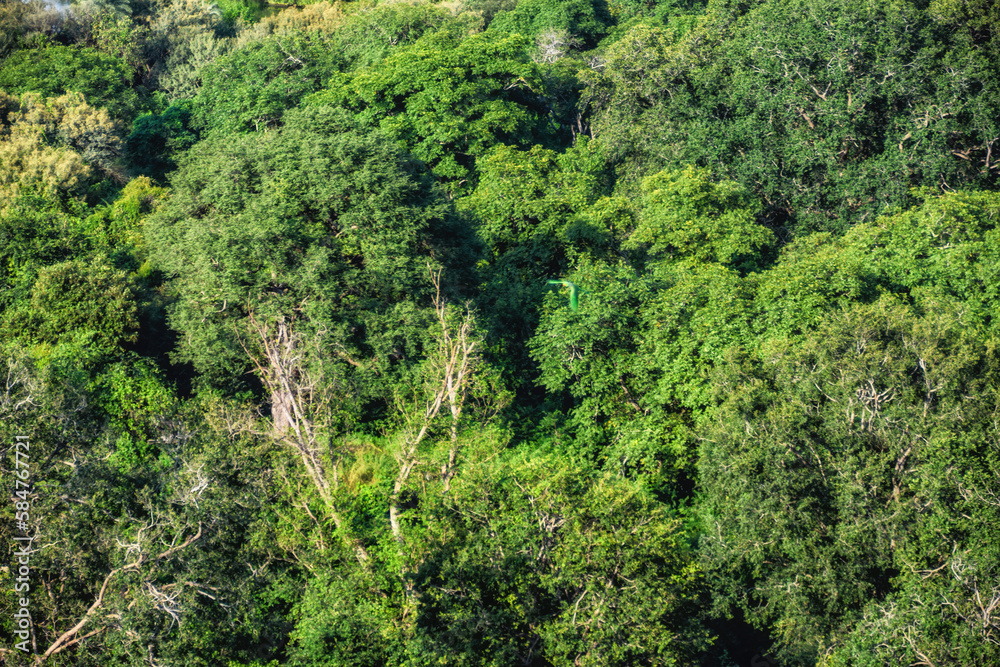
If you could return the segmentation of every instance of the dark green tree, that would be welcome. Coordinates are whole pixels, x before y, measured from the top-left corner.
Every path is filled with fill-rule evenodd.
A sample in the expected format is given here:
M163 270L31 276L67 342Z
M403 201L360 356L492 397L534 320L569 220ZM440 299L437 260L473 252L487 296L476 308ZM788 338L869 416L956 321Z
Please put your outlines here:
M622 177L635 185L647 170L696 162L739 182L761 198L773 219L803 229L837 229L911 203L909 188L922 184L941 189L994 186L997 172L992 158L997 132L993 69L995 56L954 31L945 31L936 15L909 3L883 3L863 6L834 0L764 2L751 6L711 3L694 27L637 25L608 48L604 68L585 75L590 85L583 98L593 113L595 133L617 152Z
M206 65L199 72L201 86L193 100L192 110L194 125L204 132L223 136L238 132L261 132L278 127L287 111L296 107L304 97L321 89L337 69L337 52L329 50L317 33L291 33L271 36L236 49Z
M308 104L341 106L356 113L363 124L380 128L433 168L435 174L459 187L473 179L475 161L498 143L526 145L545 137L545 110L540 100L541 82L537 67L527 58L527 42L518 35L497 39L481 34L466 36L457 27L425 35L414 43L398 50L378 63L332 79L328 88L310 98Z
M766 344L757 355L734 354L716 379L721 407L705 432L699 463L703 492L703 556L714 580L718 604L741 606L758 626L768 627L783 647L783 662L812 665L823 653L838 647L858 624L871 628L877 617L921 587L919 574L945 562L979 565L995 547L995 536L981 541L949 510L941 508L943 524L927 516L928 507L982 501L962 490L964 484L977 487L996 459L990 438L997 399L993 388L998 368L993 346L980 344L958 319L962 306L952 301L928 298L911 307L888 295L875 303L858 305L833 315L802 341L784 340ZM919 657L914 651L934 647L943 633L967 633L962 614L939 617L932 609L909 606L888 655ZM987 664L995 652L984 642L967 664ZM961 575L949 594L964 601ZM907 647L902 626L910 622L912 644ZM970 470L967 481L956 470Z
M684 523L650 498L641 485L598 475L557 455L526 455L514 452L461 478L428 525L429 554L415 577L420 603L410 658L415 664L482 665L665 665L694 659L707 644L707 636L692 614L698 578Z
M2 368L7 379L0 401L3 441L13 443L15 434L28 438L28 474L29 534L49 546L32 552L29 596L34 625L33 656L5 649L4 664L36 664L36 656L53 665L140 665L154 659L200 666L270 656L267 607L258 597L274 576L266 554L252 544L261 505L269 499L260 483L268 444L245 437L231 438L213 427L213 402L181 404L150 363L125 357L104 374L83 345L61 342L45 360L37 360L10 345L5 351ZM5 447L3 490L10 497L17 492L15 457ZM13 543L14 503L2 508L2 536ZM5 566L0 578L11 592L15 583ZM122 447L127 434L132 447Z
M378 394L373 383L393 365L417 352L421 317L415 309L431 288L428 267L467 263L461 247L462 239L443 197L427 179L422 166L380 136L363 132L343 113L325 107L292 114L281 131L210 139L193 147L172 179L173 196L147 226L155 263L173 277L174 304L170 322L182 334L177 359L191 361L209 384L235 388L246 385L246 372L254 366L248 353L273 335L323 337L324 355L347 375L332 381L333 387L355 373L363 374L367 382L351 386L345 395L356 407Z

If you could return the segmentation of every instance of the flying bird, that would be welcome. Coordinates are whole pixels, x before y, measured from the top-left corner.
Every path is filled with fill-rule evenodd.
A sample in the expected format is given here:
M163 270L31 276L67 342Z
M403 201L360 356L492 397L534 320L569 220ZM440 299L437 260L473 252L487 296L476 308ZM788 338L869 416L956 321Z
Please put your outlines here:
M548 280L546 284L557 284L562 285L568 288L570 292L569 299L569 306L575 313L578 309L578 292L581 291L575 284L567 280Z

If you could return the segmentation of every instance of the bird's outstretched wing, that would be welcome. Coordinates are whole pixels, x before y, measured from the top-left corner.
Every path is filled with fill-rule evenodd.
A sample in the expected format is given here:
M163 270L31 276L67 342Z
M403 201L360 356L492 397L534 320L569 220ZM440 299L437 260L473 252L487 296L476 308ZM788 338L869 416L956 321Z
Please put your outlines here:
M548 280L547 284L557 284L562 285L568 288L570 292L569 301L570 308L575 312L578 310L578 287L573 283L567 280Z

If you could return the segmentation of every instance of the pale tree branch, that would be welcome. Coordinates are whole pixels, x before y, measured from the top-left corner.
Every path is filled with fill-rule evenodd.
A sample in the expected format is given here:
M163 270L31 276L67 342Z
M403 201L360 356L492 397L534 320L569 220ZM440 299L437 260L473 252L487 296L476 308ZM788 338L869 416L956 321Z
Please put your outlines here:
M54 654L58 653L92 635L106 628L106 625L82 637L74 638L103 604L111 581L120 573L131 571L138 571L143 564L150 561L159 561L169 558L201 538L203 531L202 523L199 523L197 532L185 540L180 544L176 544L151 559L147 555L143 554L134 562L112 570L105 578L96 598L84 615L75 625L60 636L53 643L38 660L40 662ZM173 541L176 542L179 536L175 536Z
M247 320L253 339L253 349L241 340L244 350L255 365L259 376L272 397L273 437L297 453L313 486L326 506L328 514L358 560L363 563L369 560L369 555L361 543L348 535L345 521L336 507L334 496L337 484L335 463L331 482L322 458L319 433L328 432L334 392L331 386L331 380L325 376L321 365L309 362L310 352L315 357L324 335L321 331L307 342L302 334L293 330L291 325L284 316L271 320L259 318L251 307Z
M479 361L477 342L474 338L475 323L472 311L467 306L461 321L456 327L449 321L447 304L441 293L441 271L430 271L435 290L434 303L435 311L441 330L436 348L428 360L429 378L425 385L424 407L415 424L411 421L405 430L402 450L399 456L400 468L395 481L389 509L391 531L397 542L402 545L404 541L399 520L399 501L401 493L412 471L417 464L417 451L446 402L451 416L450 433L451 444L447 462L442 466L441 477L446 491L453 475L458 453L458 429L474 371Z

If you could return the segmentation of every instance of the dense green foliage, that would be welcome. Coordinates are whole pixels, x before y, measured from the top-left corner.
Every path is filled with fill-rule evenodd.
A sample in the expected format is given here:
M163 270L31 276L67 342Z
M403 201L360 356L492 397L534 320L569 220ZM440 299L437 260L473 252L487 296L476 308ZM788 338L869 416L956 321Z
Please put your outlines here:
M1000 664L1000 316L1000 12L987 0L758 0L470 0L460 3L357 1L289 6L246 0L88 0L60 10L37 2L0 2L0 485L0 539L10 548L0 570L2 665L273 667L812 665L831 667ZM26 598L33 632L20 646L17 612ZM33 538L26 591L18 551L23 536Z
M87 100L95 106L107 108L113 115L125 117L130 115L136 107L137 93L130 88L131 72L127 64L119 58L89 48L54 45L43 49L17 51L6 58L0 66L0 89L12 94L35 92L48 96L53 96L70 91L82 93Z
M249 365L242 340L247 335L237 323L249 317L278 318L307 329L310 336L329 335L343 357L374 356L381 360L372 369L384 369L393 345L404 345L404 337L387 336L389 331L399 331L427 299L428 267L454 261L453 245L461 231L449 218L441 195L414 161L380 135L362 133L349 117L328 108L296 112L279 131L203 141L187 153L179 171L172 178L173 196L147 224L148 239L155 248L157 265L179 277L175 284L177 300L171 307L171 325L183 335L179 348L183 360L191 361L206 380L220 386L240 381ZM389 349L368 352L375 340Z

